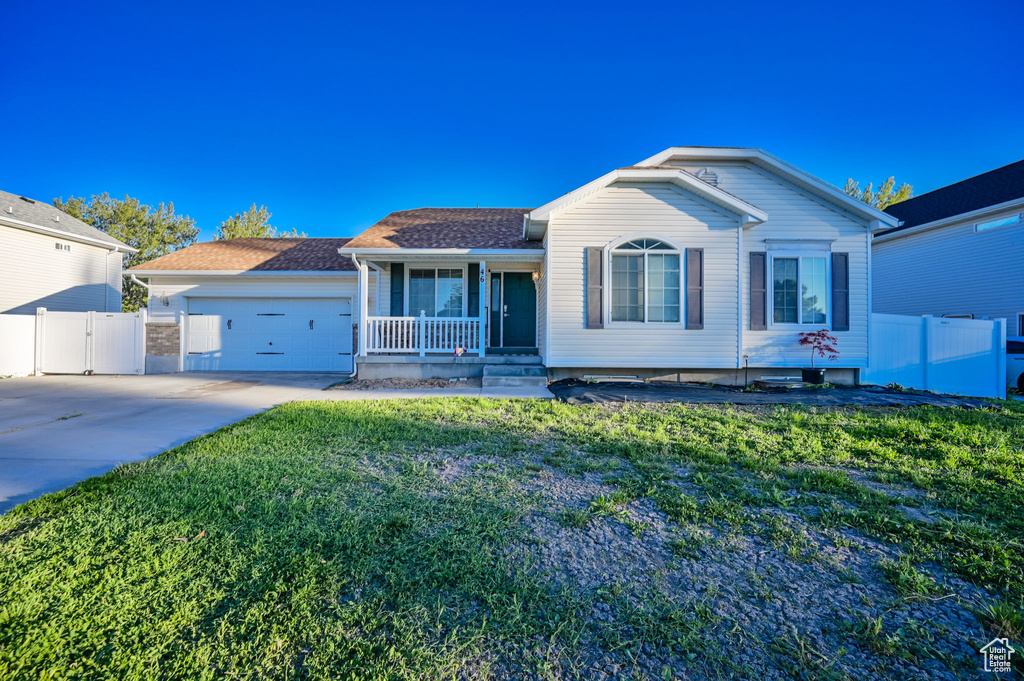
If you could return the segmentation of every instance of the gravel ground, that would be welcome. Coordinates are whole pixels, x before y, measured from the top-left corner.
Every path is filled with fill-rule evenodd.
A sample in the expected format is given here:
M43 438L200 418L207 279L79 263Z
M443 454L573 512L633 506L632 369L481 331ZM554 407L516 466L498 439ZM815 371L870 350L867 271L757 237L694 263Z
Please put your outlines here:
M919 566L938 584L934 596L902 596L887 578L884 566L900 559L900 550L850 531L822 530L803 519L796 508L744 508L757 520L747 523L672 523L649 499L640 498L595 511L595 500L612 500L618 490L608 476L631 472L629 463L615 459L593 462L601 470L572 475L534 455L492 457L460 452L452 459L435 452L430 455L445 487L474 476L501 475L515 478L526 498L536 500L524 521L529 538L509 548L517 566L543 579L551 589L587 606L585 633L575 645L540 642L531 650L506 650L488 663L494 679L532 678L520 661L526 656L543 656L549 663L550 674L538 678L628 679L906 679L949 680L979 678L977 648L991 638L967 607L993 600L992 596L933 565ZM672 483L688 494L707 494L689 480L689 471L678 466ZM859 482L884 493L912 500L914 493L868 480L862 472ZM812 516L825 495L805 494L807 517ZM924 513L920 508L904 507L909 513Z
M448 389L481 388L481 380L478 376L453 381L447 378L411 379L404 378L370 379L358 380L353 382L329 387L330 390L403 390L426 389Z

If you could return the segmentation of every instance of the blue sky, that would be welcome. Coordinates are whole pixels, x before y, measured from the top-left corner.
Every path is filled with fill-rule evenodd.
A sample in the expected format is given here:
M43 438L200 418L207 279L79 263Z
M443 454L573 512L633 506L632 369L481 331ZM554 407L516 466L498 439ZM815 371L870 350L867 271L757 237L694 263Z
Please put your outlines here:
M1024 53L1019 49L1024 2L1006 2L772 3L317 3L248 2L14 3L8 9L0 73L0 120L4 134L0 188L40 199L108 192L152 203L170 201L197 220L206 240L222 219L255 203L269 206L276 226L319 236L351 236L393 210L430 206L537 206L616 167L629 165L672 145L759 146L840 187L848 177L875 182L891 174L914 185L918 193L1024 158Z

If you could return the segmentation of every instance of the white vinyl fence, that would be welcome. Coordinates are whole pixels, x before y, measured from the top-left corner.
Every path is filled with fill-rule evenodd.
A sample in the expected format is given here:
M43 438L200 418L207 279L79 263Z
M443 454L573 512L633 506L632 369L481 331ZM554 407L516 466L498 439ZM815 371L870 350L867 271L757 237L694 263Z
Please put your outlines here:
M11 376L24 376L33 373L34 369L35 328L36 322L35 316L29 315L16 315L0 314L0 377Z
M145 334L146 310L135 313L78 312L59 312L38 308L35 320L35 373L64 374L143 374L145 363Z
M862 377L863 382L882 385L895 382L905 387L945 393L984 397L1006 398L1006 320L981 320L907 316L873 313L871 321L870 356L869 365Z

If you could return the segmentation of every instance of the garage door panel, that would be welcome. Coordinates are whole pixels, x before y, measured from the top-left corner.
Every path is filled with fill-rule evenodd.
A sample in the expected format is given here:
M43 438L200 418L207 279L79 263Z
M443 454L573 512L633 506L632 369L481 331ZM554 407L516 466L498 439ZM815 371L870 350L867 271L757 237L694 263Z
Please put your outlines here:
M195 370L336 371L352 371L351 299L345 298L191 298L189 302L187 368Z

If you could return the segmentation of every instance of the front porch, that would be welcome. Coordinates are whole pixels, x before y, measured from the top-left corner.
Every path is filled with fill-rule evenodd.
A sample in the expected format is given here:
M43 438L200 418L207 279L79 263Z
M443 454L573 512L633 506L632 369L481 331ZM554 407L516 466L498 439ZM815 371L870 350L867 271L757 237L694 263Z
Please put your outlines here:
M490 359L485 363L504 364L508 356L532 356L528 363L538 363L538 284L543 254L539 251L492 253L489 261L475 261L445 253L412 253L405 251L400 260L385 259L377 255L356 261L360 276L357 331L357 365L367 365L369 373L379 374L376 368L386 364L418 365L444 371L433 376L480 376L480 369L460 371L452 368L460 362L467 367L475 366L471 360ZM378 283L376 299L371 304L368 271L376 270Z

